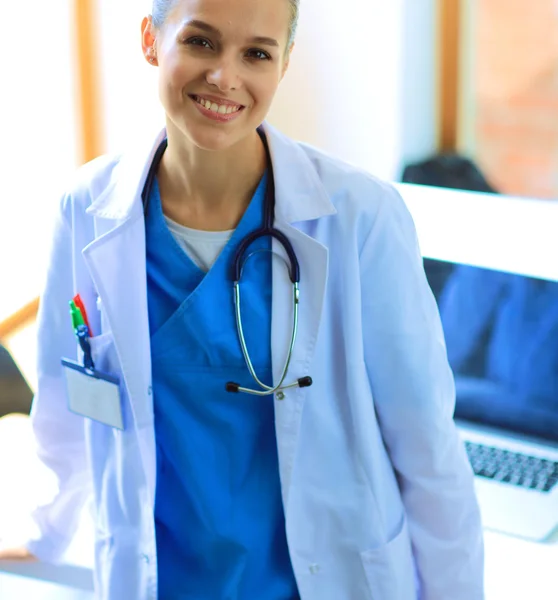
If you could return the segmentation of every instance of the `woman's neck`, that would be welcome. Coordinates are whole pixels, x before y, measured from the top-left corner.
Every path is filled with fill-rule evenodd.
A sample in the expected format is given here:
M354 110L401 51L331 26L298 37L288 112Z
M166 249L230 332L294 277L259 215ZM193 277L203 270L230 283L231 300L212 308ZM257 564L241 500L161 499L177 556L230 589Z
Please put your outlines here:
M191 145L181 144L179 138L169 131L168 147L163 156L158 172L158 180L164 214L174 221L191 228L211 231L230 230L236 227L250 202L265 170L266 158L264 146L257 132L226 151L218 152L205 151Z

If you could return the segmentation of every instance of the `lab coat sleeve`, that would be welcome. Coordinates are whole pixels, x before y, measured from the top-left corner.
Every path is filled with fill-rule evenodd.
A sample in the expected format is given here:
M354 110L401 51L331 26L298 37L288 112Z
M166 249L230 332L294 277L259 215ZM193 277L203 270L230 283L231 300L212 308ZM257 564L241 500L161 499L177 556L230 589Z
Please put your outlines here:
M58 484L58 490L52 501L36 510L33 515L35 534L26 544L27 548L40 559L46 562L55 562L59 561L73 537L79 523L83 505L90 491L90 478L87 464L84 437L84 419L69 412L67 405L67 397L61 364L61 357L75 358L77 348L69 314L69 301L73 296L73 277L72 240L71 229L62 209L56 219L46 282L41 298L38 320L38 384L32 407L31 418L38 456L44 465L55 474ZM62 204L63 209L68 206L66 199Z
M472 471L454 422L455 391L452 373L449 367L443 333L435 300L427 283L414 225L403 200L392 187L387 187L383 200L361 250L361 262L364 350L366 364L383 438L399 481L422 590L421 600L479 600L483 598L483 536Z

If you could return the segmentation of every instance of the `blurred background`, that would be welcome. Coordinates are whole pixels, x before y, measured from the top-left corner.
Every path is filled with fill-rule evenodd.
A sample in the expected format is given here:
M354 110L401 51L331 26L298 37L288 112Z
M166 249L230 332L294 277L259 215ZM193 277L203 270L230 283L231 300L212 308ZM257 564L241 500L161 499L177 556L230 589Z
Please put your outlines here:
M313 144L384 179L555 200L558 187L558 0L346 0L342 1L302 0L300 29L291 67L279 91L268 121L292 137ZM0 115L0 330L0 422L29 412L35 385L35 322L54 212L77 167L101 154L123 151L148 130L157 131L164 123L157 95L157 69L146 64L140 48L140 23L151 7L149 0L30 0L3 3L5 57L0 68L4 82ZM19 425L0 429L9 452L0 453L0 486L16 455L26 456L31 470L37 468L25 449L29 441ZM30 476L21 485L33 484Z

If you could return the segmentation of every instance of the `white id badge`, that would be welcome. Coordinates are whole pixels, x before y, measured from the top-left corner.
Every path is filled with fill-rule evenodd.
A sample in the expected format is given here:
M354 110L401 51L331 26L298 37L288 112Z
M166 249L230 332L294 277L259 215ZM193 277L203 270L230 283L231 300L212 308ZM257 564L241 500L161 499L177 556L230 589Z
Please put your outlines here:
M87 369L83 366L73 361L62 359L62 364L65 377L68 395L69 409L76 414L89 418L114 428L124 430L119 382L118 378L101 372L95 369Z

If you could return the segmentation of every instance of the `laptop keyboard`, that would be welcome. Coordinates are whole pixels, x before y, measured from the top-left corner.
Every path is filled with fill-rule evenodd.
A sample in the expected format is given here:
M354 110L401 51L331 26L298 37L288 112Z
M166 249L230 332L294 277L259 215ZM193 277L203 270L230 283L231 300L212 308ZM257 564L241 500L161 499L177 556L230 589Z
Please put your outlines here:
M542 492L550 492L558 481L558 462L539 458L470 442L465 442L466 450L475 475L516 486L536 490Z

